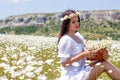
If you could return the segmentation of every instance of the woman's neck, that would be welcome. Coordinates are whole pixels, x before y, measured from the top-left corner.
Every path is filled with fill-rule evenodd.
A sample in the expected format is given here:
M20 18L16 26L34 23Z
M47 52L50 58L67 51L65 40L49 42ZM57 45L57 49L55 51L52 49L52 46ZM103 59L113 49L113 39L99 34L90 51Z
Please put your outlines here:
M71 32L66 33L71 36L75 36L75 32L71 31Z

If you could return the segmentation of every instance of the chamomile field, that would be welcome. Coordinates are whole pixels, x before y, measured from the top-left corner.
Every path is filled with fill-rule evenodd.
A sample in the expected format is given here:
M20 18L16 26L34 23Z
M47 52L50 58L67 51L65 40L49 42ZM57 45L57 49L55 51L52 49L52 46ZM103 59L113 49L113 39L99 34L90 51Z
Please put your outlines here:
M59 58L57 58L57 37L46 37L42 36L24 35L8 35L0 34L0 80L59 80L60 74L60 65ZM120 42L119 40L117 41L112 41L112 47L109 51L110 56L109 61L120 70ZM98 79L99 80L112 80L106 75L108 74L103 73Z

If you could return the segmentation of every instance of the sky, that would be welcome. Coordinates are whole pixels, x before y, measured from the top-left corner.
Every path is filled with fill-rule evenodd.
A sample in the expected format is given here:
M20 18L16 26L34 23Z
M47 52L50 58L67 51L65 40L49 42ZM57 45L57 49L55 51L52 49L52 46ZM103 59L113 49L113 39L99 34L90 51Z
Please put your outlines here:
M78 10L81 11L85 11L100 10L120 10L120 0L0 0L0 19L4 19L10 16L25 14L32 13L47 13L62 12L68 9L72 9L76 11Z

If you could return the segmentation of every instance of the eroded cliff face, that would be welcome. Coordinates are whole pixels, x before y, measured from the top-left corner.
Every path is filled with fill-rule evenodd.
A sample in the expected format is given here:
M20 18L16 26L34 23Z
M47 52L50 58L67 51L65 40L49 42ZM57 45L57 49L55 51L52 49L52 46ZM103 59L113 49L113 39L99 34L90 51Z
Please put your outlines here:
M2 20L0 24L1 24L1 27L14 26L25 26L34 25L32 26L39 24L37 25L42 24L44 24L45 23L47 19L46 14L25 14L23 15L11 16L7 18L4 20Z
M104 10L100 11L93 11L81 12L81 18L84 19L91 19L91 18L97 21L100 21L104 19L104 20L115 21L120 21L120 10Z
M29 14L19 15L7 17L6 19L2 20L0 20L0 28L12 26L16 27L19 26L31 26L29 25L34 26L44 24L50 24L48 23L52 21L50 20L57 21L55 22L60 21L61 15L61 13L32 13L34 14ZM79 11L81 15L80 14L81 19L85 20L89 19L93 19L93 20L98 22L102 20L116 21L120 21L120 10L101 10L97 11Z

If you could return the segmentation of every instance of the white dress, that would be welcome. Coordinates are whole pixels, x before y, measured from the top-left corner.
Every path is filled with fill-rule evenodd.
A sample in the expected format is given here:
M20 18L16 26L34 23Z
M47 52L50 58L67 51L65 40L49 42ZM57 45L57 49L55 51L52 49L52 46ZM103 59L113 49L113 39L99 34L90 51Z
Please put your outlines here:
M83 58L77 62L71 63L73 64L67 67L63 67L61 64L61 80L87 80L90 72L91 71L91 67L90 66L86 66L85 63L85 58ZM60 61L62 62L66 60L66 59L74 56L78 54L79 53L84 51L84 45L79 43L78 43L69 36L68 35L64 35L60 40L58 46L58 57L60 57ZM78 31L75 35L79 37L83 42L84 40L84 39L82 35L81 35Z

